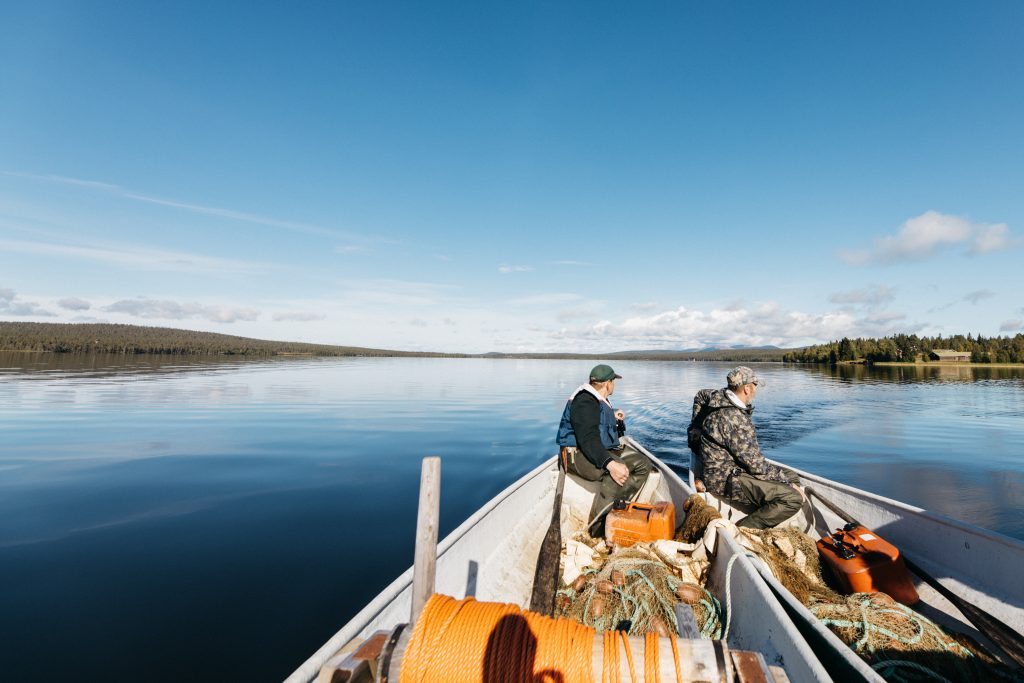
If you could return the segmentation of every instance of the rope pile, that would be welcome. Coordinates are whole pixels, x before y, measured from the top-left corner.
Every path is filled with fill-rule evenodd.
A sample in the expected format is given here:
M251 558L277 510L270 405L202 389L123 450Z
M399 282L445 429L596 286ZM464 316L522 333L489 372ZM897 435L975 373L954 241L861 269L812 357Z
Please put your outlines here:
M944 680L953 681L1019 681L1024 679L1003 665L965 636L950 635L933 622L883 593L856 593L839 599L839 603L811 602L808 607L815 616L868 662L887 680L907 682Z
M684 504L684 510L686 514L683 524L676 535L676 539L688 543L694 543L701 539L707 527L712 520L721 518L719 511L708 505L700 494L692 494Z
M843 601L844 597L828 586L823 577L819 554L815 543L810 537L793 527L784 527L759 530L740 528L739 543L762 559L783 586L806 606L814 602L838 603Z
M693 608L697 623L705 637L716 639L721 637L721 608L717 599L699 585L681 581L666 564L639 546L616 549L599 568L586 570L571 586L564 586L556 593L556 613L600 631L625 630L631 635L638 636L654 633L663 635L676 634L678 627L674 606L682 601Z
M415 626L401 665L399 683L449 683L453 681L481 681L489 683L594 683L593 654L594 630L566 619L551 619L519 608L510 604L478 602L471 597L459 600L435 593L429 600ZM637 681L637 671L642 671L646 681L662 681L659 666L659 637L653 633L646 636L642 662L636 661L625 632L610 630L603 634L602 683L620 683L620 667L625 656L630 681ZM676 637L670 636L677 683L683 683Z
M932 681L1024 681L1021 676L1002 664L965 635L948 633L926 618L883 593L858 593L843 597L825 582L815 542L797 529L788 527L759 530L740 528L737 541L765 563L776 578L825 625L887 680L905 683ZM708 523L722 516L697 494L687 501L687 516L680 534L686 540L700 538Z

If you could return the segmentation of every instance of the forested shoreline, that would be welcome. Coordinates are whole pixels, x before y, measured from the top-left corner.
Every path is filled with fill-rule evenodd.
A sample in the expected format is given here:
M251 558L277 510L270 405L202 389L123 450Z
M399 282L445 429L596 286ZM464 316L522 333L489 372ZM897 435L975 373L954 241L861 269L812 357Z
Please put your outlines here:
M925 336L897 334L889 337L879 338L846 338L828 343L790 350L783 354L783 362L833 364L845 362L879 363L884 362L939 362L929 360L929 354L938 350L949 350L970 354L970 363L1024 363L1024 335L987 337L980 335Z
M222 334L181 329L104 323L42 323L0 322L0 350L70 353L151 354L184 355L227 355L264 356L297 354L323 356L435 356L460 355L402 351L357 347L262 340Z
M586 353L501 353L469 354L385 349L264 340L184 329L101 323L40 323L0 321L0 351L121 354L208 355L270 356L283 355L399 357L436 357L538 359L581 359L752 362L785 362L811 364L834 364L850 362L928 362L928 354L939 349L970 353L973 363L1024 363L1024 334L1002 337L959 335L934 337L899 334L882 338L848 338L802 348L781 349L772 347L689 351L626 351L600 354Z
M703 351L630 351L607 353L498 353L472 354L395 350L263 340L213 333L171 328L99 323L45 323L0 321L0 351L137 355L135 354L274 356L281 355L402 357L432 357L589 360L599 359L630 360L769 362L780 362L787 349L767 348L726 349Z

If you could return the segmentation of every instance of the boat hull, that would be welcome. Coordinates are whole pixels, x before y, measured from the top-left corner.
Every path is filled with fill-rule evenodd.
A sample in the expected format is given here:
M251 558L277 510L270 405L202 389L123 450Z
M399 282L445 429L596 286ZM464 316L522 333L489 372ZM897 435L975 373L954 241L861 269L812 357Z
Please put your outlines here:
M458 598L471 595L480 600L514 603L524 608L529 604L537 555L550 520L557 478L557 461L553 457L501 492L444 539L438 546L436 591ZM831 681L783 607L745 555L745 551L730 538L723 538L713 558L709 588L732 613L724 618L729 627L727 642L733 648L762 652L769 664L783 666L791 682ZM359 612L286 680L290 683L314 681L323 663L344 647L380 629L391 629L410 620L412 573L411 567ZM659 499L672 501L678 510L693 491L673 470L633 441L633 445L647 453L661 475L653 494Z

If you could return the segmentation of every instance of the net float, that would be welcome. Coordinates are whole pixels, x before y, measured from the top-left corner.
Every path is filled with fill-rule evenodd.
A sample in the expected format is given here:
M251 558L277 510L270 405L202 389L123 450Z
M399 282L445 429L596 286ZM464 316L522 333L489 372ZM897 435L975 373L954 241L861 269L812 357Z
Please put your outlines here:
M676 588L675 593L678 599L682 602L690 605L697 604L703 596L703 589L696 585L691 583L683 583Z

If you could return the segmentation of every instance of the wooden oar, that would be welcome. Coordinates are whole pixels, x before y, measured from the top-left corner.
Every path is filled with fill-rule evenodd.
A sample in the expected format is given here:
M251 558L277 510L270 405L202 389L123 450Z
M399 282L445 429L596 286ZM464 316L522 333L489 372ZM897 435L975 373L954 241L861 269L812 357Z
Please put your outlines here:
M1019 666L1024 668L1024 637L1014 629L989 613L955 594L911 560L903 553L904 564L910 571L917 575L957 608L979 631L985 635ZM864 526L847 512L823 497L810 487L804 487L805 492L815 497L830 510L846 522Z
M560 466L555 495L551 522L541 545L536 566L533 588L529 610L548 616L553 615L555 594L557 590L557 576L562 544L560 522L560 516L566 471Z

